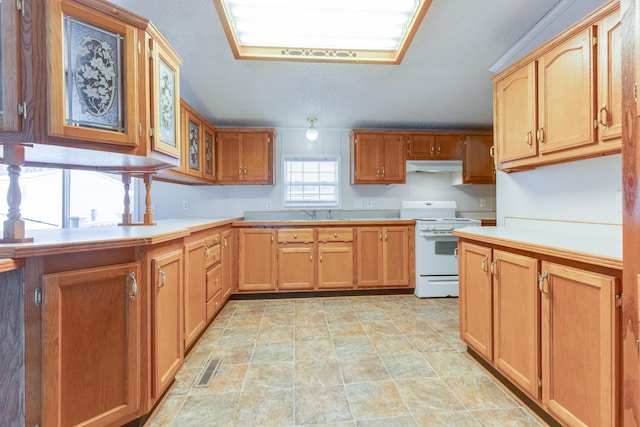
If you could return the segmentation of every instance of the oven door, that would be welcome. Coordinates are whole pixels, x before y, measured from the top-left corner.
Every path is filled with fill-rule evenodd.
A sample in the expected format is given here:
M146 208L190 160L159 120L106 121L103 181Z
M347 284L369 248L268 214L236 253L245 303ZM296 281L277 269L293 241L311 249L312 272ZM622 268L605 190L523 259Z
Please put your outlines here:
M418 276L437 276L458 275L458 261L455 255L455 249L457 248L458 238L452 235L436 235L420 232L416 237L416 272Z

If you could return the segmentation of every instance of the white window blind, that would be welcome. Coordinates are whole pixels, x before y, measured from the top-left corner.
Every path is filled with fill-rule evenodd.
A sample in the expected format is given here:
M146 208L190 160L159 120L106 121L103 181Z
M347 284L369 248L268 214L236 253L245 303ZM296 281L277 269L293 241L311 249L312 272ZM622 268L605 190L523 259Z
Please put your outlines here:
M284 205L290 207L339 207L340 198L339 191L339 157L310 157L304 158L283 156Z

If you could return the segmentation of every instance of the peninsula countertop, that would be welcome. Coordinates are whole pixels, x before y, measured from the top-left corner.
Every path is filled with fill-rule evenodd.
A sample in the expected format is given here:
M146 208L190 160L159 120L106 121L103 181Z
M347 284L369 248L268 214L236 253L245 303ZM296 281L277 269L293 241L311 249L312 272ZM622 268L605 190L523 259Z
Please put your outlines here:
M454 230L454 235L466 239L539 253L545 255L561 257L596 265L622 270L622 233L613 232L609 233L596 232L590 233L586 231L580 233L511 226L500 226L496 227L468 227Z

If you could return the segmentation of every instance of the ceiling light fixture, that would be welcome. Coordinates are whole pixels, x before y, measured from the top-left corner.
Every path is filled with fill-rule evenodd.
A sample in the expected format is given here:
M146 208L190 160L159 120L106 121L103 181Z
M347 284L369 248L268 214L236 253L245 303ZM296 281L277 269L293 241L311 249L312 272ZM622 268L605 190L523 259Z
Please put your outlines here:
M318 130L314 127L314 123L318 120L314 117L310 117L306 120L310 123L310 127L306 130L306 138L310 141L314 142L313 141L317 140L318 136Z
M234 54L237 59L273 59L307 61L388 63L399 63L433 0L224 0L213 0Z

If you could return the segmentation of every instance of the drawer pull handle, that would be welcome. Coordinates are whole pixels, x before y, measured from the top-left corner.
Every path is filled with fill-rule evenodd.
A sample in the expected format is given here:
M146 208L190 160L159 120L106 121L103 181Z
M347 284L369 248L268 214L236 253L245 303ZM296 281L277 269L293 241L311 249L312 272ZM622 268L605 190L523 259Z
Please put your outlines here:
M487 260L488 262L488 256L486 256L482 259L481 266L483 272L487 272L486 265Z
M158 269L158 272L160 276L160 285L158 286L158 290L166 285L166 276L165 272L161 269Z
M498 261L498 259L496 259L492 261L490 265L490 271L492 275L496 275L495 267Z
M539 290L543 294L548 298L549 296L549 291L545 292L544 287L544 282L548 277L548 272L544 272L542 275L542 273L538 273Z

